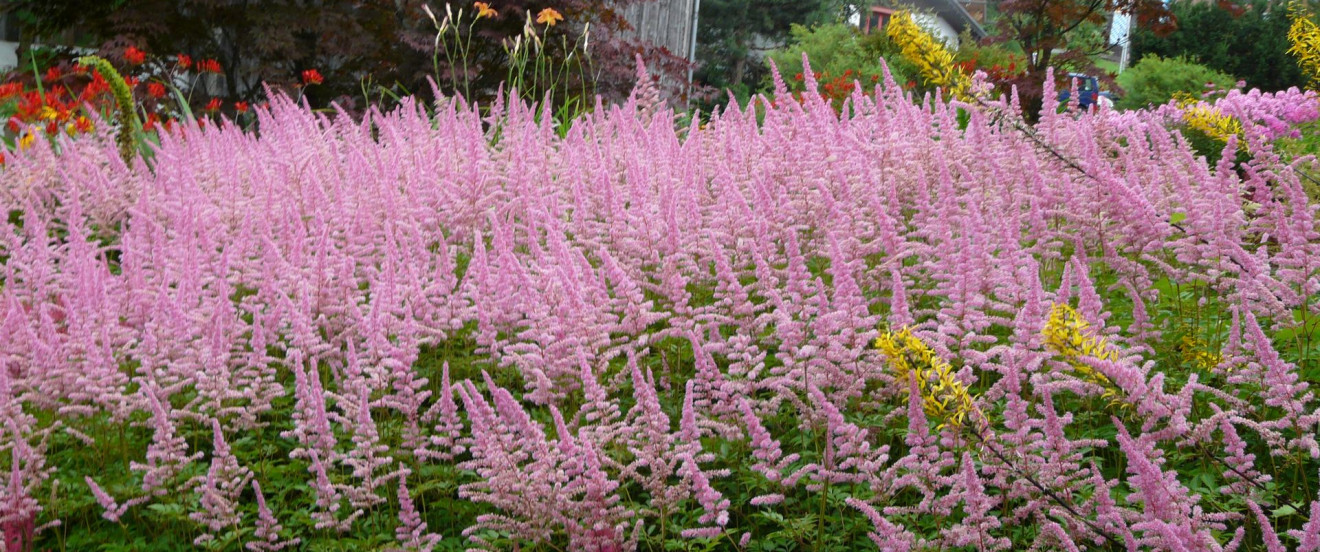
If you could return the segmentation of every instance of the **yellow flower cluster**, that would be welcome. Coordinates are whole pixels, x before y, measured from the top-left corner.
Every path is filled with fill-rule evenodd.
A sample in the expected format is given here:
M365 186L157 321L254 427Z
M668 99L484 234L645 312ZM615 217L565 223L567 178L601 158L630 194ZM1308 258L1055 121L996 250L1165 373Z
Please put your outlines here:
M949 363L937 355L929 346L913 335L907 327L898 332L887 331L875 340L875 345L890 361L897 373L899 380L905 388L910 385L909 378L915 378L923 400L923 409L929 415L944 420L938 427L942 429L947 426L961 428L968 416L978 411L974 400L963 383L956 378Z
M1299 65L1310 80L1310 89L1320 88L1320 28L1311 19L1310 11L1301 0L1293 0L1289 7L1289 16L1291 20L1291 24L1288 34L1290 45L1289 53L1297 59Z
M1183 119L1188 126L1216 139L1226 142L1230 136L1240 136L1243 130L1241 122L1232 116L1222 113L1218 108L1183 94L1178 101L1179 106L1183 109Z
M886 29L888 37L898 45L903 56L917 66L926 82L942 88L951 96L966 100L970 82L966 74L954 65L954 56L942 43L933 37L918 25L908 11L899 11L892 15Z
M1102 337L1095 335L1087 321L1069 305L1064 302L1053 305L1047 324L1042 331L1046 346L1063 358L1081 379L1101 386L1104 390L1102 397L1117 403L1121 395L1116 385L1107 377L1080 360L1087 357L1105 361L1118 361L1121 354Z

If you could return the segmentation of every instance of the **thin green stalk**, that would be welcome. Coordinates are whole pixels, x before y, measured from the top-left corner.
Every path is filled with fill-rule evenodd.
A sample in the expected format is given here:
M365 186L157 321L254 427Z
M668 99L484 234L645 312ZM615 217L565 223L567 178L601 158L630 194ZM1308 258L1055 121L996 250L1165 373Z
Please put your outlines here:
M30 57L34 76L35 86L37 89L39 96L44 103L44 90L42 86L42 79L38 69L37 62L35 58L35 53L31 53Z
M830 482L827 478L822 489L820 505L818 514L817 531L815 546L816 551L822 550L825 527L824 522L827 508L829 489L830 491Z

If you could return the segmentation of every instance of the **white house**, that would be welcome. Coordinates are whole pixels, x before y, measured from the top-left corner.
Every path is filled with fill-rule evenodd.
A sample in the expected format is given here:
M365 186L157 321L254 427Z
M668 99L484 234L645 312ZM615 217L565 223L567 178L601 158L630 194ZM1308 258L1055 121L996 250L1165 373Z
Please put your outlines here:
M0 74L16 67L18 62L17 50L19 37L17 23L12 16L0 11Z

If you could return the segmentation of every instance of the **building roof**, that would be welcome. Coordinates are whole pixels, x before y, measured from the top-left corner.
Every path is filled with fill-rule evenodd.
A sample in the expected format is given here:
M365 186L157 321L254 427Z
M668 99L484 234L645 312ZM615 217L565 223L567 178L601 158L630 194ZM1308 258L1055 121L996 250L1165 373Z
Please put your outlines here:
M945 21L959 33L967 31L976 39L986 38L987 34L985 30L958 0L903 0L917 9L929 10Z

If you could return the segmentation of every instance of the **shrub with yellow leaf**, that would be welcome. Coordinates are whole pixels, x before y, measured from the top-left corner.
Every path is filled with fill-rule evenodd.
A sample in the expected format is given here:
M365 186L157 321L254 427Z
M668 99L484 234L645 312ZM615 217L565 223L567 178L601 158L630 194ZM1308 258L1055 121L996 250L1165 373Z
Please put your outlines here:
M927 415L943 420L939 427L961 428L969 416L979 413L974 399L962 382L955 377L951 365L908 329L904 328L898 332L888 331L876 339L875 345L889 360L896 371L899 381L906 389L911 378L915 378L923 399L923 408Z
M909 11L899 11L892 15L886 29L887 34L892 41L899 46L902 56L917 66L923 78L927 83L945 89L948 95L961 99L966 99L971 79L954 64L954 56L941 41L934 38L916 22Z

